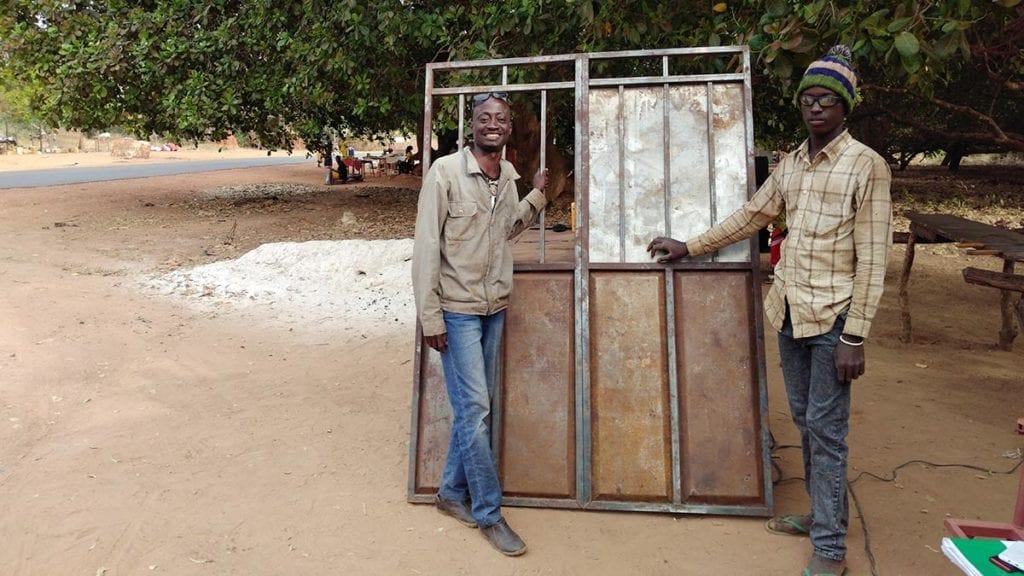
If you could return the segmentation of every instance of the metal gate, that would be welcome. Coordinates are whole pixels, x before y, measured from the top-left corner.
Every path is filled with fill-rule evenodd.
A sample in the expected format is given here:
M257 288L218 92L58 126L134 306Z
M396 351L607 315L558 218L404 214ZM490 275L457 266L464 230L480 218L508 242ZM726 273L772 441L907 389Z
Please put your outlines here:
M553 242L542 224L535 257L517 260L503 343L503 371L492 412L493 439L506 505L765 516L772 511L759 261L755 240L731 246L714 255L666 265L653 263L644 248L658 234L683 239L706 229L739 207L754 190L749 51L744 46L604 53L429 64L426 73L424 164L428 165L436 98L458 98L458 126L463 127L467 94L499 90L539 99L541 135L546 135L548 91L572 91L575 110L574 175L577 229L571 238L573 259L546 259ZM451 421L438 354L424 345L417 330L408 496L411 502L431 502L444 465ZM572 78L516 83L524 68L572 67ZM455 85L467 70L484 79L488 73L501 74L494 83Z

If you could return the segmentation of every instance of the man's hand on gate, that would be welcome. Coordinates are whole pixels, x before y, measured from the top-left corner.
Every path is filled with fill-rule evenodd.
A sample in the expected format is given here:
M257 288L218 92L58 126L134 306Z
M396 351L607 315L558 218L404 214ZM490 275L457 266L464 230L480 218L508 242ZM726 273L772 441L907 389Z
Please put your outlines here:
M548 168L541 168L536 173L533 178L533 187L538 190L544 192L547 186L548 182Z
M666 237L657 237L651 241L647 248L652 258L656 258L659 263L665 263L684 258L689 254L688 248L685 243ZM659 256L658 253L665 253Z

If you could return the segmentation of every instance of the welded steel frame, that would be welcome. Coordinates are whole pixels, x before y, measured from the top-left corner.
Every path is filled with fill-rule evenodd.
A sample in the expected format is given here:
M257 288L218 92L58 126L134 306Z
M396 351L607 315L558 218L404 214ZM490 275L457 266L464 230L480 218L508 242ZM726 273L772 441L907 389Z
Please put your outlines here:
M749 257L743 262L725 262L713 257L701 261L685 260L669 264L649 263L593 263L589 261L590 222L589 217L590 150L589 98L591 88L644 86L663 86L667 92L675 84L702 84L708 87L708 125L712 122L711 86L724 83L741 85L744 99L747 198L755 192L754 148L749 50L745 45L590 53L434 63L426 65L424 109L423 164L425 174L430 164L433 127L434 98L458 96L459 143L464 142L466 95L494 91L516 93L541 92L541 166L544 162L547 92L551 90L573 90L575 94L576 131L573 173L578 234L573 264L546 262L543 226L537 262L515 264L516 274L572 270L574 275L575 327L576 496L570 499L549 498L505 497L502 505L557 508L759 516L771 515L774 503L771 476L763 321L758 250L756 238L749 240ZM665 286L672 445L672 502L616 502L592 500L589 472L591 451L589 297L590 271L617 271L662 271ZM760 441L762 498L755 504L695 504L685 502L682 495L679 398L679 377L677 373L674 286L678 273L690 271L741 271L749 274L752 318L750 338L756 373L758 437ZM425 351L419 326L417 326L414 371L416 378L412 403L408 496L409 502L432 503L434 495L417 491L416 477L421 373ZM591 64L600 60L658 58L662 59L662 74L653 76L590 78ZM686 75L669 74L669 59L688 56L729 56L739 62L734 72ZM576 76L573 81L509 83L509 67L573 62ZM501 84L435 87L435 75L443 71L501 68ZM666 235L672 236L670 217L671 179L666 177ZM496 450L501 434L500 409L494 410L493 440ZM672 160L665 131L664 159L666 175ZM715 178L710 178L713 222L719 219L714 202ZM715 174L713 138L709 138L709 169ZM667 123L669 116L667 105L664 112Z

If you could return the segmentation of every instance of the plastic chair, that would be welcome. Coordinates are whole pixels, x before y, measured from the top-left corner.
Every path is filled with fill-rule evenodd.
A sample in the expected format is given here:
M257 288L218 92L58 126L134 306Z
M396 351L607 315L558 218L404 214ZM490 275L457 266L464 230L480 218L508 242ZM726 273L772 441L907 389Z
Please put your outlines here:
M377 168L377 175L382 176L394 176L397 172L396 160L400 157L391 155L393 156L385 156L378 161Z

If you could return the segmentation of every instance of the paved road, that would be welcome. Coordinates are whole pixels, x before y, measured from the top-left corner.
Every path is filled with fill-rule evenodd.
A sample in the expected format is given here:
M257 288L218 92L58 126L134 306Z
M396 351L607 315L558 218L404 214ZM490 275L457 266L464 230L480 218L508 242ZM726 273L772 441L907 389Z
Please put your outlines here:
M284 154L257 158L190 161L181 161L157 164L104 166L100 167L58 167L40 170L0 172L0 189L7 188L36 187L161 176L199 172L296 163L311 162L303 152L288 156Z

